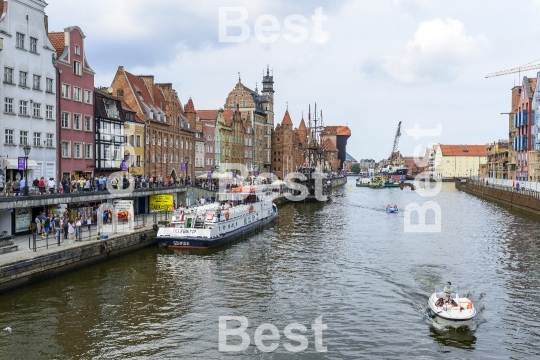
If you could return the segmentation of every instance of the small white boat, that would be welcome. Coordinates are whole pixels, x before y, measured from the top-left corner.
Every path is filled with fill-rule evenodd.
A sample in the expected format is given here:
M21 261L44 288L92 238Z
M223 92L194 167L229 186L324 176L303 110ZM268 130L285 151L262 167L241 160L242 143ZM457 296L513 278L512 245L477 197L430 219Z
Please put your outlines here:
M476 310L471 300L465 297L460 297L458 291L458 287L453 285L446 285L442 284L436 286L435 291L430 297L428 302L431 312L431 317L436 321L443 325L455 328L470 326L476 314Z
M386 210L386 212L391 213L398 213L398 208L396 207L387 207Z

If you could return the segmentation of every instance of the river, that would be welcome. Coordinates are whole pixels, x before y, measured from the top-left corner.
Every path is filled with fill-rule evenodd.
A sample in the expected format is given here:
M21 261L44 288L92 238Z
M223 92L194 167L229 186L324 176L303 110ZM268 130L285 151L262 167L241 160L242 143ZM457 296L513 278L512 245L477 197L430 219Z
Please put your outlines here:
M11 326L14 334L0 333L0 359L216 359L220 358L317 359L400 359L409 357L490 359L499 358L532 358L540 356L540 323L538 315L540 304L540 221L455 190L452 183L443 184L440 193L430 198L421 196L430 193L410 190L356 188L351 177L348 184L336 190L334 199L327 204L284 204L274 225L244 241L210 252L179 252L151 247L115 259L14 290L0 295L0 327ZM443 329L427 316L427 300L436 285L450 280L472 299L479 312L471 328L457 330ZM430 199L441 207L442 228L438 233L404 232L404 213L388 214L383 210L388 203L402 207L413 202L421 204ZM250 346L243 352L219 352L219 316L244 316L249 322ZM264 323L274 324L280 331L279 345L274 352L262 353L254 343L255 328ZM303 352L291 353L285 347L284 328L291 323L304 324L308 346ZM317 351L312 325L319 316L327 328L322 332L322 344L328 352ZM240 323L230 321L229 328Z

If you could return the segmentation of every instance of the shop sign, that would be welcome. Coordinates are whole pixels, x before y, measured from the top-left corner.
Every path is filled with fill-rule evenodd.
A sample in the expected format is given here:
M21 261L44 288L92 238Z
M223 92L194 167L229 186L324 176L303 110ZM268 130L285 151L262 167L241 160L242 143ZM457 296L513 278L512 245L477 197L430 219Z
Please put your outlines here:
M113 204L116 211L117 216L118 220L133 220L134 216L133 204L133 200L113 200Z
M164 194L160 195L150 195L149 198L149 204L150 212L165 211L171 211L173 207L173 195L171 194Z
M31 212L30 208L20 208L15 210L15 231L16 233L30 230L31 222L32 221L31 216Z

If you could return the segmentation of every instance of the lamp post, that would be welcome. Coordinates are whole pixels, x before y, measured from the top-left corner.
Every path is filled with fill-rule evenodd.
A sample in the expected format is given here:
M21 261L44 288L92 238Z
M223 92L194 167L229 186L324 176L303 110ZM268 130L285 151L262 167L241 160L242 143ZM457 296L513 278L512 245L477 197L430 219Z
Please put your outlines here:
M23 192L24 196L28 196L29 195L28 180L27 172L28 158L31 148L29 145L25 145L23 148L25 155L25 185L23 189Z

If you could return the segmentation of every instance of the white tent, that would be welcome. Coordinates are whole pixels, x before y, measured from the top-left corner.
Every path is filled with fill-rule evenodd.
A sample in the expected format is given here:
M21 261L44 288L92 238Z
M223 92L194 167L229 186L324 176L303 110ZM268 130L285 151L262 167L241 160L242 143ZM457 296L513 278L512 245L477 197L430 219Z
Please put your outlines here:
M281 180L277 180L275 181L270 185L275 185L277 186L282 185L286 185L287 183Z

